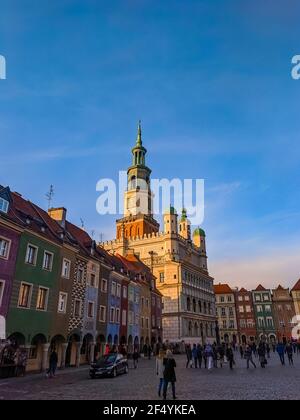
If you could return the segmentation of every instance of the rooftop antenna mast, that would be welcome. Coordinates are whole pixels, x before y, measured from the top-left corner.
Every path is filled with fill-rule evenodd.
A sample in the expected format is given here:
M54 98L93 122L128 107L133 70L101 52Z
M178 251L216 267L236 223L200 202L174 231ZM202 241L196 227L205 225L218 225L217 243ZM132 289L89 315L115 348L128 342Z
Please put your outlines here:
M52 185L50 185L50 189L49 190L46 194L46 196L48 203L48 210L50 209L51 205L54 195L54 186Z
M81 217L80 219L81 227L84 231L85 226L84 221Z

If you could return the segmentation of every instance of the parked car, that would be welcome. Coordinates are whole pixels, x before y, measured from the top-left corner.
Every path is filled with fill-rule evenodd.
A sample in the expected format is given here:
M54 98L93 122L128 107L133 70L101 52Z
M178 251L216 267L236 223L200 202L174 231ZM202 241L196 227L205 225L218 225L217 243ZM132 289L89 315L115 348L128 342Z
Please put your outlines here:
M100 377L106 376L115 377L121 374L128 374L128 363L127 358L120 354L114 353L113 354L109 354L102 357L97 361L90 366L90 377L93 379Z

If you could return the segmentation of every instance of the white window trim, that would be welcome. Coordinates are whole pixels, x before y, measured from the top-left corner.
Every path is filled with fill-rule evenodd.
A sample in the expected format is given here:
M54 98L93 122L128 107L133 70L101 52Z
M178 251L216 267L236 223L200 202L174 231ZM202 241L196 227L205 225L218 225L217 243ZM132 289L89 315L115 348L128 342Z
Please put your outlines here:
M49 251L45 250L44 252L43 261L43 265L42 269L48 272L52 272L53 266L54 257L54 253L53 253ZM45 265L45 258L46 254L52 255L51 256L51 265L50 269L46 268Z
M114 307L110 307L109 316L109 323L111 324L115 323L116 312L116 308ZM112 311L113 313L113 320L111 316L112 315Z
M0 307L1 307L3 299L4 293L6 282L5 280L0 280L0 285L1 283L3 287L2 288L2 292L0 294Z
M11 243L13 242L9 239L5 237L1 236L0 235L0 240L2 240L9 243L8 244L7 255L5 256L1 256L0 254L0 259L6 260L10 259L9 258L11 247Z
M38 251L39 249L36 245L29 243L28 242L27 246L25 258L25 263L30 266L36 266L37 264ZM34 262L33 264L28 262L27 263L28 255L29 247L35 248L36 250Z
M49 295L49 291L50 289L48 288L43 286L39 286L38 289L37 299L36 306L36 310L40 312L47 312L48 307ZM43 289L47 291L45 306L45 309L41 309L37 307L38 303L39 293L41 289Z
M84 282L84 276L85 272L84 268L80 267L78 267L76 275L76 280L79 284L83 284ZM82 276L80 280L79 277L79 273L81 273L81 277Z
M88 301L87 310L87 315L88 319L94 319L95 317L95 302L93 301ZM89 304L92 304L93 309L93 313L92 316L89 316Z
M5 213L3 214L7 214L9 209L9 201L5 199L2 197L0 197L0 199L6 206L4 210L0 210L0 212Z
M112 281L111 286L111 294L112 296L116 296L116 282ZM113 290L114 288L114 292L113 294Z
M116 307L115 310L115 322L116 324L120 324L121 320L121 312L120 308Z
M104 278L101 279L100 291L103 293L107 293L108 289L108 280ZM103 284L105 284L105 289L102 288Z
M107 318L106 310L106 306L102 305L100 305L99 312L99 322L104 323L106 323L106 316ZM104 317L104 319L101 319L101 309L103 309Z
M58 307L57 312L61 314L66 314L67 310L68 293L64 292L59 292ZM64 295L66 298L65 302L65 306L64 310L60 310L60 299L61 295Z
M116 297L121 298L122 290L122 286L118 283L117 282L116 289Z
M63 258L62 265L61 273L61 277L66 279L70 279L71 265L71 261L69 259L65 258ZM68 275L64 275L64 263L67 262L69 263L69 270Z
M33 284L26 282L21 282L20 285L18 299L18 308L26 310L30 310L31 308L32 297L33 291ZM27 307L21 306L19 305L20 299L20 293L22 285L25 285L30 286L30 292L28 301L28 305Z

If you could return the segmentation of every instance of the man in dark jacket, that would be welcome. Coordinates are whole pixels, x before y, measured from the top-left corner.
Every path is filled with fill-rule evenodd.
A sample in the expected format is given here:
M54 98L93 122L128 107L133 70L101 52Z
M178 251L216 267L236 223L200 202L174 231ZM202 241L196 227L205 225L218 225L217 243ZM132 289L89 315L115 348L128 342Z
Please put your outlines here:
M278 343L278 344L276 349L280 359L282 365L284 366L285 364L285 345L282 342Z
M197 355L199 367L201 370L202 366L203 350L201 345L199 344L198 343L197 350Z
M57 368L58 360L58 356L54 348L50 356L49 364L49 368L47 374L50 378L55 377L56 370Z
M256 367L256 365L253 360L253 355L251 347L248 344L245 351L245 358L247 362L247 369L251 368L250 367L250 363L252 364L255 369Z
M176 389L175 391L176 376L175 372L176 364L175 360L174 360L172 352L169 350L167 350L166 357L163 362L164 366L164 382L163 397L166 401L168 385L170 382L172 386L173 399L175 400L176 398Z

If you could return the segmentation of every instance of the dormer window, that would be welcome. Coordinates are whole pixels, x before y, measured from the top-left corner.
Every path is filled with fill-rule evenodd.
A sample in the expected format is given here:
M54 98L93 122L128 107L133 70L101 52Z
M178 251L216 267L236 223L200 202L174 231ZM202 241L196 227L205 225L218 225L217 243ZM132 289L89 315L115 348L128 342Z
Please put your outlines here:
M9 203L8 201L0 197L0 212L7 213L8 213Z

